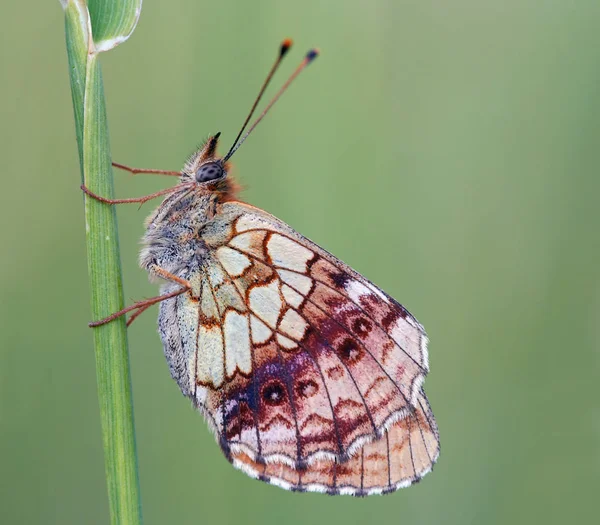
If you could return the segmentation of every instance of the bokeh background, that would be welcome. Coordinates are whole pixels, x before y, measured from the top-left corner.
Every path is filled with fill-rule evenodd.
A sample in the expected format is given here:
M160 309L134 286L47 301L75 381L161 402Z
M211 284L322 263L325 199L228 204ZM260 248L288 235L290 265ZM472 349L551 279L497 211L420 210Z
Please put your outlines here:
M593 1L328 1L145 1L137 30L129 41L102 58L114 160L136 166L176 169L207 134L222 130L224 143L234 139L283 37L293 36L296 43L274 84L281 83L310 46L320 46L322 53L235 156L236 171L251 203L269 210L353 266L406 305L428 329L432 370L425 385L440 426L443 450L435 471L416 486L388 496L363 499L291 493L252 480L230 467L204 424L170 378L156 331L156 309L140 318L129 331L143 510L146 524L411 523L475 524L594 522L600 478L599 328L600 304L600 142L600 3ZM103 524L109 522L89 317L82 200L60 2L6 2L0 36L0 140L2 175L0 295L0 522L8 524ZM138 240L151 205L120 208L118 212L126 295L131 301L156 294L137 264ZM115 173L118 196L138 196L165 188L172 180Z

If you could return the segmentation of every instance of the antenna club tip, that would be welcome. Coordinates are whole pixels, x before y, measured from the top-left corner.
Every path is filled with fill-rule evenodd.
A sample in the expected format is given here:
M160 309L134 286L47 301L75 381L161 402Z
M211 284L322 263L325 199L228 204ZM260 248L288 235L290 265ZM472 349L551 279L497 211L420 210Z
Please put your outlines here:
M306 55L306 61L309 63L319 56L320 52L317 48L312 48L314 49L309 50L307 54Z
M280 49L280 56L283 56L290 49L293 44L293 40L291 38L287 38L282 41Z

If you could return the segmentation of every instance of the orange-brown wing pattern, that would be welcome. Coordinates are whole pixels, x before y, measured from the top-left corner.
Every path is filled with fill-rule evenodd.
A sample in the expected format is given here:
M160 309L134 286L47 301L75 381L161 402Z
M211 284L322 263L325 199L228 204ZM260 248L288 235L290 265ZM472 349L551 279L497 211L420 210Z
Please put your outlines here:
M195 296L185 295L163 302L159 327L172 373L182 389L205 414L229 460L246 472L289 488L363 494L394 490L421 477L431 467L438 453L437 429L421 386L428 369L427 338L421 325L399 304L340 261L269 214L240 202L223 203L220 211L201 233L209 252L201 269L185 277L194 283ZM405 459L410 451L418 459L412 471ZM389 458L387 482L382 481L384 463L382 457Z
M233 464L252 477L257 478L289 490L323 492L330 494L348 494L358 496L389 493L418 481L430 471L439 453L439 443L437 429L425 395L421 391L415 412L392 425L378 440L364 445L356 455L343 462L325 459L319 460L301 469L295 469L284 463L258 463L242 452L233 454Z

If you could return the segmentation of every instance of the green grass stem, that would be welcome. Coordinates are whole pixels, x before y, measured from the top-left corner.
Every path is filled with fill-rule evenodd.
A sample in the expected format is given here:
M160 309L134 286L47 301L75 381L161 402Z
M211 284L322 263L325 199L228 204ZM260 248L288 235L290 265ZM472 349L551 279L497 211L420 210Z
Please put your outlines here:
M84 0L61 0L65 13L66 41L82 180L93 192L109 198L113 197L113 182L105 101L98 53L111 49L128 38L135 27L141 8L141 1L90 1L90 10ZM127 335L124 317L94 329L92 333L96 359L96 368L111 524L142 524ZM91 315L93 319L99 319L123 308L123 290L115 207L85 197L85 220L88 268L91 297Z

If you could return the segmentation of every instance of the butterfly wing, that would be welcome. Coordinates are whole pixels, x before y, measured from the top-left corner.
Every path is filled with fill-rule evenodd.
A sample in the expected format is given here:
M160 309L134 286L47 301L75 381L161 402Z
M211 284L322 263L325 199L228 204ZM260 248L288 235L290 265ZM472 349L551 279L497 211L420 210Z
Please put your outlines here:
M420 391L416 410L405 418L396 422L387 429L380 438L370 443L365 444L357 454L342 463L327 459L318 460L302 469L296 469L282 463L258 463L243 452L233 453L233 465L251 476L289 490L300 491L325 492L329 494L348 494L358 496L389 493L418 481L430 471L439 453L439 439L435 422L424 392Z
M404 443L412 434L406 425L411 421L424 429L421 404L426 401L421 386L427 370L427 338L421 325L399 304L340 261L268 213L240 202L227 202L201 233L209 251L202 269L188 279L197 282L198 297L183 295L162 303L159 327L172 373L182 389L206 415L227 457L237 466L250 473L252 463L285 465L290 472L321 468L323 461L359 469L356 462L367 450L365 443L379 451L384 439ZM377 487L389 487L420 475L414 468L411 474ZM438 442L432 415L428 410L429 431L421 430ZM264 472L260 475L294 485L293 481ZM429 469L437 454L432 452L426 465ZM342 484L321 483L335 491Z

